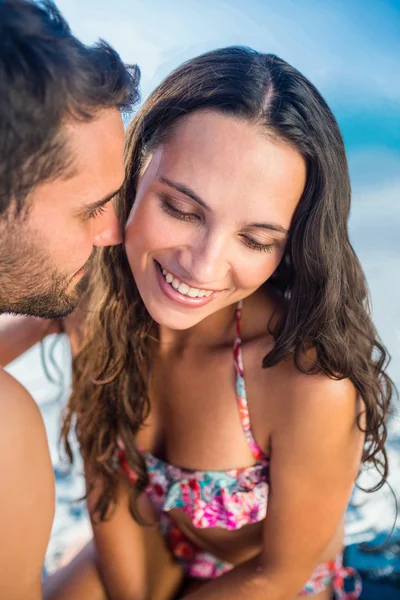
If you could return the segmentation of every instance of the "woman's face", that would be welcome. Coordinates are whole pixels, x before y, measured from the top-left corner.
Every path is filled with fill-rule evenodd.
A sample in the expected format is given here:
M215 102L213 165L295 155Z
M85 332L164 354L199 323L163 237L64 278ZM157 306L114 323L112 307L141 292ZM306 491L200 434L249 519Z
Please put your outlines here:
M304 189L306 177L305 162L298 152L281 141L274 141L257 126L214 112L198 111L181 120L165 144L157 148L149 160L139 181L135 202L126 226L126 250L131 269L141 296L150 315L160 325L177 330L190 328L217 311L250 295L265 282L276 269L283 255L293 214Z

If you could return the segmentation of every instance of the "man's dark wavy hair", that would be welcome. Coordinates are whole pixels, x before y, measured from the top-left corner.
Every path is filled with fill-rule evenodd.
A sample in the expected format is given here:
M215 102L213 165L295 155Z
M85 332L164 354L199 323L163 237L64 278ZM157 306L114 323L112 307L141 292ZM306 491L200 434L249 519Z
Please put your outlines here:
M55 5L47 0L36 2L32 0L0 0L0 217L21 214L28 205L29 193L39 184L61 176L68 176L71 164L62 125L67 117L88 121L93 118L99 110L113 108L128 112L139 99L138 88L140 73L138 67L124 65L117 52L105 42L101 40L91 46L84 45L73 35L69 26Z

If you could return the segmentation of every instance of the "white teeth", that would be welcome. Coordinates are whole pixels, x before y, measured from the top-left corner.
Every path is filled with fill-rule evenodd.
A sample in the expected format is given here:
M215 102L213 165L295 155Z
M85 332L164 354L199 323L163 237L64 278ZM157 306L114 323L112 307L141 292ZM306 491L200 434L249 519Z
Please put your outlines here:
M196 288L190 287L185 282L181 282L165 269L166 268L161 267L162 274L167 282L176 290L183 295L188 296L192 298L201 297L209 297L213 293L212 290L203 290Z
M186 295L190 289L188 285L184 283L180 283L178 289L178 290L181 294Z

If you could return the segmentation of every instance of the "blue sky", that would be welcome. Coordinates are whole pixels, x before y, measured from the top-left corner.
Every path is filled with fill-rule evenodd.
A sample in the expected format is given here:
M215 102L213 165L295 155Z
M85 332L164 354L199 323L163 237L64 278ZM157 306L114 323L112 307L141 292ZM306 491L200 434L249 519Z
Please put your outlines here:
M74 32L88 44L100 36L110 42L119 52L125 61L139 64L142 72L142 93L143 97L173 68L186 59L213 48L235 44L249 45L258 50L276 53L302 71L321 91L330 105L341 126L348 153L353 189L353 205L350 231L353 243L361 259L371 288L376 322L384 340L395 356L395 371L400 370L400 280L400 242L400 0L112 0L57 0L57 4L68 20Z
M246 44L262 51L274 52L291 62L313 81L326 97L340 122L350 156L354 183L368 184L394 177L400 160L400 10L400 0L282 0L278 2L269 0L116 0L58 0L57 4L63 11L76 34L88 43L102 36L117 49L126 62L138 62L142 71L142 92L144 96L174 67L185 59L212 48L233 44ZM369 157L365 151L368 147L372 151ZM357 157L361 149L362 161ZM381 157L376 149L384 151Z

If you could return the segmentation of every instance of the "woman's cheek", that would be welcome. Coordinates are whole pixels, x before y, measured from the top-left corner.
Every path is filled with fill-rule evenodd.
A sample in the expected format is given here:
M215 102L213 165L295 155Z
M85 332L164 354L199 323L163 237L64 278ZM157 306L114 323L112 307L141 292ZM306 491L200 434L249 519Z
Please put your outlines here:
M236 285L241 288L250 290L257 289L266 281L267 281L274 271L281 260L272 254L262 257L254 257L251 259L243 260L241 265L237 265L235 269L236 275Z
M145 212L140 206L133 209L128 219L125 231L125 243L127 248L140 248L143 244L144 240L148 237L149 229L151 233L151 227L148 226L151 221L146 216Z

